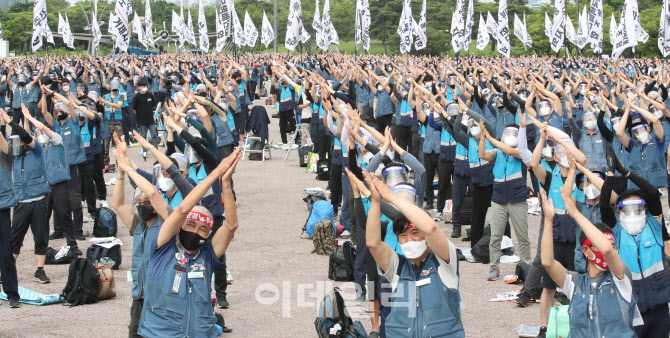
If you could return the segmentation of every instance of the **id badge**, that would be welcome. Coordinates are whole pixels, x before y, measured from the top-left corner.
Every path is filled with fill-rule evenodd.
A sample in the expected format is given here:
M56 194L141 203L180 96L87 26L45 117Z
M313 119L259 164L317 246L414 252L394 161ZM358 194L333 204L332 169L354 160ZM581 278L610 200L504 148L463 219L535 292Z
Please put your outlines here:
M179 291L179 289L182 277L183 272L181 271L177 271L175 275L175 279L174 280L172 289L172 293L177 294Z
M426 279L422 279L416 282L416 286L418 287L430 284L431 283L431 279L429 278L424 278Z
M188 278L191 279L200 278L204 278L204 273L201 271L193 271L188 273Z

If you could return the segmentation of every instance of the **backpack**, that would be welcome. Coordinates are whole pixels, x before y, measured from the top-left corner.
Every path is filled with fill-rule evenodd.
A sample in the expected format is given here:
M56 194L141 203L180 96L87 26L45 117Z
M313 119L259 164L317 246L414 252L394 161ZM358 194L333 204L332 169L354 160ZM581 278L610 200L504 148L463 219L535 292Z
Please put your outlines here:
M350 241L347 241L340 245L335 246L330 255L329 262L329 267L328 278L337 281L354 281L354 265L356 253L355 249Z
M45 264L51 265L62 264L70 264L78 257L73 254L72 250L67 249L67 253L58 259L55 258L59 251L52 248L48 246L46 253L46 259Z
M307 166L309 162L309 155L313 150L313 146L311 145L305 145L307 146L303 146L298 149L299 161L299 166L302 167L307 167Z
M491 234L490 226L486 225L483 231L483 235L479 241L472 247L471 252L472 256L478 261L484 264L490 264L489 246Z
M316 331L319 338L341 337L344 338L366 338L367 334L360 321L353 321L349 315L340 292L339 288L336 287L326 294L320 304L316 320L314 322ZM335 335L331 335L330 331L337 323L342 328L346 328L346 330L341 330Z
M326 181L330 180L330 174L328 165L328 161L329 160L325 159L323 160L319 160L317 163L317 180Z
M310 214L303 228L303 233L306 233L309 238L313 238L314 229L317 223L321 221L333 219L334 215L333 206L328 202L324 200L318 200L312 205L311 209ZM308 210L310 207L308 201Z
M99 207L94 221L93 232L93 237L116 237L117 233L117 217L116 213L112 210L108 208L104 207Z
M311 212L314 204L318 201L326 201L327 199L324 191L320 188L307 188L303 190L305 191L304 192L307 196L302 200L307 203L307 208L308 212Z
M71 307L86 304L96 303L99 298L99 279L97 270L89 260L82 258L78 258L70 264L66 286L63 290L61 296L69 303Z
M313 234L313 242L314 250L317 254L322 255L327 255L332 252L333 248L336 246L335 239L334 231L336 231L333 226L333 222L328 219L316 223Z
M86 253L86 257L90 262L96 266L103 258L107 258L112 260L114 264L102 264L110 266L111 265L112 269L117 270L122 262L122 255L120 245L116 245L109 249L94 244L88 248Z

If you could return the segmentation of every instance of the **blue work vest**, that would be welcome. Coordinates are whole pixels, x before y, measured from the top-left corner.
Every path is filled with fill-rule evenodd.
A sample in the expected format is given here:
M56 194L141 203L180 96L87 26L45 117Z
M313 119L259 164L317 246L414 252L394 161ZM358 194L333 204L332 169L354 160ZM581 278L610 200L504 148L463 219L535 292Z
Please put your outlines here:
M441 132L431 127L426 127L422 125L422 129L425 134L425 139L423 144L422 151L427 154L435 153L438 154L440 153L441 139ZM432 113L426 118L433 119L433 115Z
M441 130L440 137L440 154L439 161L454 161L456 153L456 142L452 135L444 127L444 122Z
M527 200L527 187L526 182L527 172L525 164L520 160L513 156L506 154L497 148L495 163L493 168L494 184L492 201L498 204L516 203Z
M641 142L635 142L634 146L630 152L629 161L629 166L630 170L643 178L658 188L667 187L666 168L666 161L663 153L659 151L656 145L658 139L653 131L651 132L652 141L644 146ZM629 189L639 189L629 179L628 186Z
M132 288L131 290L132 298L136 300L142 298L147 277L147 269L149 264L152 247L150 246L156 241L162 222L161 217L157 217L155 221L148 227L146 221L141 221L138 225L133 235L132 262L131 272L132 278Z
M39 100L39 94L41 90L39 87L40 86L34 86L30 89L29 94L29 98L28 102L31 103L37 103Z
M212 117L216 127L217 147L221 147L229 145L233 143L234 141L231 130L228 123L223 122L218 114L214 114ZM227 121L231 119L227 115Z
M43 146L44 152L43 160L46 170L47 180L51 185L67 181L71 179L69 165L67 165L65 158L65 150L63 144L56 145L49 141Z
M107 120L114 121L122 121L122 110L120 109L113 108L105 103L105 116ZM107 101L116 104L121 97L121 93L117 93L117 95L112 99L110 94L106 94L103 98ZM127 106L127 101L124 100L124 103L122 104L122 108Z
M51 190L46 177L46 173L43 164L35 154L37 147L41 147L38 152L42 151L41 146L35 141L35 149L28 148L26 155L14 156L13 163L13 173L14 185L13 183L14 194L17 200L20 201L39 197L50 192Z
M378 91L376 95L377 99L377 104L375 112L375 117L379 117L389 115L393 113L393 106L390 95L384 90Z
M589 312L591 289L591 279L587 273L579 274L574 283L574 288L568 311L570 318L570 337L636 337L633 326L636 298L633 293L631 302L625 301L615 284L613 274L608 269L595 287L593 294L593 309Z
M465 177L470 177L470 174L468 158L468 150L463 146L457 142L456 147L454 165L454 175ZM455 126L456 129L461 126Z
M619 254L625 264L629 267L632 274L633 292L637 297L639 312L644 313L648 310L670 302L670 281L665 274L663 261L664 255L664 246L661 229L662 225L651 215L647 213L646 224L641 232L636 236L630 235L618 221L612 232L615 238L615 244L619 249Z
M434 336L465 337L460 311L460 298L458 289L448 288L438 275L438 263L434 253L430 252L424 261L418 267L404 257L398 255L399 263L398 269L399 281L389 300L390 304L390 312L385 321L385 332L387 337L430 337ZM416 283L427 279L431 281L418 287ZM409 304L416 304L416 308L411 305L411 311Z
M606 155L605 151L607 144L600 131L596 129L596 130L592 136L585 128L578 131L571 131L574 133L581 132L581 137L578 146L579 150L583 152L587 159L589 164L596 165L600 171L605 172L607 171Z
M192 179L198 184L202 182L207 176L207 175L204 164L202 164L196 173L196 165L192 164L189 169L188 177Z
M365 85L361 86L356 83L354 86L356 94L356 98L357 102L359 102L363 104L363 106L368 106L368 94L369 96L367 89Z
M471 175L472 185L480 187L489 186L494 183L493 171L494 167L493 163L487 161L479 158L478 150L479 144L478 140L474 139L473 137L469 137L468 158L470 177ZM485 150L490 150L494 149L491 145L488 140L485 140Z
M496 111L495 125L495 130L497 135L497 139L500 140L503 134L504 129L508 124L518 123L518 121L515 117L515 115L511 113L505 108L499 110L495 107Z
M167 194L162 192L162 196L165 202L168 203L173 210L177 208L183 201L183 195L182 197L181 191L178 190L173 196L171 200L169 198Z
M564 129L562 116L561 116L554 111L552 109L552 112L547 119L540 115L538 110L537 118L541 123L548 122L548 125L556 128L560 130Z
M560 164L556 164L551 172L552 178L547 197L553 200L553 203L556 215L553 221L553 236L554 242L569 243L574 243L577 226L576 222L571 216L567 214L566 208L562 198L560 189L564 184L560 170Z
M28 105L30 96L28 91L27 86L22 86L24 87L17 86L13 93L12 104L11 108L16 109L20 109L22 104Z
M183 264L175 257L178 253L185 254L175 240L163 245L170 245L174 247L169 249L172 257L160 274L156 276L147 275L144 302L138 334L144 337L217 337L216 320L211 301L211 279L213 271L202 271L204 278L188 278L188 273L197 269L196 267L207 265L204 258L200 253L202 248L193 258L189 258L187 263ZM179 283L175 283L178 274L182 277ZM211 246L211 242L207 242L205 246Z
M397 126L409 127L414 125L417 120L413 110L408 102L404 98L399 105L399 109L396 114L396 122Z
M81 127L81 135L82 143L84 147L86 155L88 161L92 160L94 155L100 154L102 151L102 139L99 135L99 130L94 126L90 131L88 124L90 120L87 119Z
M66 163L70 166L82 163L86 161L86 156L85 151L80 133L80 128L77 121L76 123L72 118L68 117L62 125L59 121L55 121L53 127L54 131L62 137L65 150L65 155Z
M10 208L15 206L17 201L15 197L12 180L12 173L4 170L0 167L0 210Z

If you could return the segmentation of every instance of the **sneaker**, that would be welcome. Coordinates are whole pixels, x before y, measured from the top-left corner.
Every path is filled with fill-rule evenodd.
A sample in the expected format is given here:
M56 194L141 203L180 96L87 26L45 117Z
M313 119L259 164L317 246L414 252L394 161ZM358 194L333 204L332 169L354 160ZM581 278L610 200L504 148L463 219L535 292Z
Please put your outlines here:
M555 299L562 305L569 305L570 303L570 301L565 294L561 292L557 292L555 295Z
M86 240L86 238L83 233L77 233L79 234L75 234L74 237L77 240L82 241Z
M433 218L434 221L438 221L442 220L442 213L440 212L436 212L435 216Z
M229 304L226 298L226 296L217 296L216 299L216 306L219 308L225 309L229 308Z
M542 327L541 326L540 331L537 337L538 338L544 338L546 337L547 327Z
M451 233L451 238L460 238L462 234L461 232L461 228L454 228L452 234Z
M515 301L520 307L526 307L529 303L531 299L530 295L525 292L522 292Z
M349 238L350 236L350 232L347 230L345 230L341 233L340 238Z
M70 249L70 253L71 251L73 255L77 256L81 256L83 255L82 251L77 248L73 248L75 249Z
M375 331L371 331L368 335L368 338L377 338L381 337L379 332Z
M50 283L50 279L47 277L45 272L43 268L41 269L37 269L34 275L34 281L36 281L43 284Z
M63 233L54 233L49 236L49 240L53 240L60 239L64 238L64 237Z
M83 223L87 223L91 221L93 220L87 216L83 216Z
M108 202L105 200L101 200L100 203L100 207L109 208Z
M492 265L494 266L491 266L490 270L486 277L488 281L495 281L499 279L500 277L500 271L498 267L499 266Z
M9 299L9 307L12 308L19 308L21 307L21 303L20 303L19 299Z
M233 277L231 272L230 271L230 270L225 271L227 272L226 276L227 284L232 284L233 281Z
M424 206L424 210L430 210L435 209L433 204L431 203L432 204L428 204Z
M117 179L118 178L114 177L110 179L110 181L104 183L108 186L115 185L116 181L117 183Z

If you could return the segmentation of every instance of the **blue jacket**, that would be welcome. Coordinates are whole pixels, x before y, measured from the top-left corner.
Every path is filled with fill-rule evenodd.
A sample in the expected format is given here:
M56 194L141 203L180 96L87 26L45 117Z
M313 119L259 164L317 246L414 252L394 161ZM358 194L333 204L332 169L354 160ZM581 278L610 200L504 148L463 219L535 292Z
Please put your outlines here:
M152 251L151 245L156 242L159 231L162 224L161 218L157 217L155 221L149 226L147 226L147 222L141 221L138 225L133 235L132 262L131 272L132 276L132 289L131 291L133 299L141 299L144 293L144 288L147 276L147 269L149 264L151 251Z
M215 122L217 147L221 147L229 145L233 143L234 141L231 130L228 123L223 121L218 114L213 114L212 120ZM228 116L227 119L228 120Z
M493 170L495 180L492 198L492 201L499 204L516 203L526 200L527 196L526 180L527 172L525 164L520 160L513 156L506 154L497 148L495 164Z
M25 155L15 155L13 161L13 174L14 184L13 186L15 198L19 201L35 198L48 194L51 190L46 178L46 173L43 165L41 145L36 141L34 150L29 147Z
M15 206L17 201L15 197L12 181L12 172L4 169L10 169L0 167L0 210L9 208Z
M69 166L67 164L65 160L65 153L64 146L61 144L55 145L49 140L45 146L46 150L43 161L46 169L46 173L49 184L55 184L67 181L71 179Z
M644 145L631 138L628 149L626 149L629 153L629 169L634 172L658 188L666 187L668 186L666 177L667 173L665 155L665 147L663 141L657 139L656 134L652 131L651 135L652 139L648 144ZM629 179L628 186L629 189L639 189Z
M80 136L80 128L77 122L70 117L68 117L62 125L59 121L54 121L53 130L62 137L65 150L65 155L66 163L71 166L86 162L86 155L82 140Z

